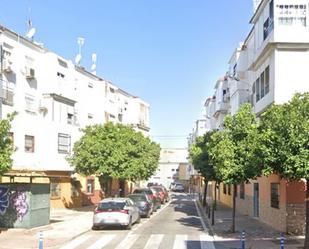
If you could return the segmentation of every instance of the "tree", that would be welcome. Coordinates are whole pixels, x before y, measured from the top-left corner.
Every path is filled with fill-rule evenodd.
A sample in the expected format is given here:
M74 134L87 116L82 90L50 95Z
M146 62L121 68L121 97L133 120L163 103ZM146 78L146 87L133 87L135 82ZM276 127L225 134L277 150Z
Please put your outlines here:
M13 113L13 114L8 115L6 119L1 119L0 122L0 176L7 172L11 169L13 161L11 157L14 151L13 142L9 135L9 133L11 126L11 122L16 114L17 113Z
M235 233L235 219L236 199L237 185L248 181L261 175L262 169L260 166L260 158L257 156L259 152L257 144L259 140L258 127L255 115L252 113L250 104L244 104L235 115L226 117L224 121L224 127L225 129L213 135L212 139L217 143L210 149L210 154L212 157L214 162L216 174L220 176L225 184L233 184L233 202L232 225L231 230Z
M282 105L272 105L267 111L262 114L260 131L263 135L262 144L262 155L264 162L266 175L272 173L276 173L286 180L290 181L306 179L306 225L305 248L309 248L309 165L309 92L301 94L299 93L294 96L291 101Z
M135 181L149 178L154 173L157 168L160 154L160 149L159 145L153 142L147 137L143 136L141 132L136 132L132 127L119 124L114 124L109 122L103 125L95 125L86 127L83 131L83 136L74 145L72 156L68 158L70 164L74 166L77 172L86 175L97 174L95 175L110 177L118 179L122 181L125 180Z
M209 153L209 149L212 145L211 137L214 132L215 134L215 131L211 131L197 138L195 143L190 146L189 151L189 155L191 162L194 166L195 169L203 176L205 185L204 191L203 202L203 206L206 206L207 201L206 200L207 195L208 183L210 181L216 181L215 187L216 186L218 179L216 176L211 159Z

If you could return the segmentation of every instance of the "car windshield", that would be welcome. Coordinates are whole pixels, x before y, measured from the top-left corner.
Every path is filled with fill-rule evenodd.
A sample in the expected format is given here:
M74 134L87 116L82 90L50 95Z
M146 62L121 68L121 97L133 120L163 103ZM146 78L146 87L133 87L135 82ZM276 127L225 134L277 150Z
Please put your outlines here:
M129 198L137 202L138 201L146 201L146 197L142 195L132 195L128 196Z
M101 211L116 210L122 210L124 208L125 204L125 202L118 202L112 201L110 202L104 202L99 204L97 210Z

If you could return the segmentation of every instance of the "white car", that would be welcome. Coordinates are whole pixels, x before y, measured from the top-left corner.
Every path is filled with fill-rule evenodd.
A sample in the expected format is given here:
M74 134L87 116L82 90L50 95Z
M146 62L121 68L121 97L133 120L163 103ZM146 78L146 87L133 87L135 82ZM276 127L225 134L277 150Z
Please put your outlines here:
M131 199L127 198L107 198L102 200L94 211L93 222L93 228L94 230L98 228L110 225L117 225L124 226L128 229L131 229L132 224L140 222L140 218L139 209Z

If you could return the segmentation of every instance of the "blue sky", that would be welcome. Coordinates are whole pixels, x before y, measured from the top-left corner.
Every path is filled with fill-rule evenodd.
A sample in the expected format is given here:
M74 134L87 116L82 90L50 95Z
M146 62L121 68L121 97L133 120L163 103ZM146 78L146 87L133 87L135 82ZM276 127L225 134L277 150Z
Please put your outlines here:
M195 120L201 117L203 101L213 94L215 81L227 71L227 63L238 43L245 39L251 28L249 21L252 15L252 0L121 0L95 0L89 1L65 0L0 0L0 24L21 34L25 34L27 30L27 20L31 17L33 25L37 30L35 40L43 43L46 48L68 59L73 60L78 51L77 37L81 36L85 38L85 43L82 50L83 54L82 65L90 70L91 62L91 55L94 51L98 55L97 74L129 92L140 97L150 103L151 136L164 147L186 147L186 138L191 131Z

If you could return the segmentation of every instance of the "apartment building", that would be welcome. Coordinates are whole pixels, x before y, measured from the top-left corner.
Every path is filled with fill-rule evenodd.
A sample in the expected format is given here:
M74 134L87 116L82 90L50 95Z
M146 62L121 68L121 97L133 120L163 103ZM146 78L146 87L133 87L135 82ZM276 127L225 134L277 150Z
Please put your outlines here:
M2 92L2 97L0 117L4 117L14 111L18 112L12 124L11 135L17 149L13 156L13 169L0 179L1 183L10 182L44 183L50 184L50 191L51 207L56 208L79 206L96 202L102 198L101 183L93 176L83 177L75 173L74 169L66 162L66 157L71 154L73 145L82 135L81 129L91 124L102 124L108 121L132 125L146 136L149 130L149 104L139 98L129 94L109 82L64 58L46 49L43 45L28 39L0 25L0 55L1 62L0 81ZM118 184L115 180L113 185L116 189Z
M309 0L263 0L254 2L254 12L250 22L253 26L243 43L240 43L233 53L229 61L229 67L226 74L215 83L215 95L205 101L206 115L213 124L215 123L215 129L221 129L224 117L228 114L234 115L243 103L251 103L253 111L259 116L273 103L280 104L288 101L297 92L309 91L309 82L306 76L307 72L306 66L309 59L309 37L308 16ZM248 183L238 186L237 198L237 210L248 215L256 217L263 222L277 229L287 233L300 234L304 233L305 225L304 219L305 215L305 186L304 182L288 182L282 179L277 175L272 175L268 177L261 177ZM232 205L232 199L231 186L221 184L218 194L220 201L228 205Z

